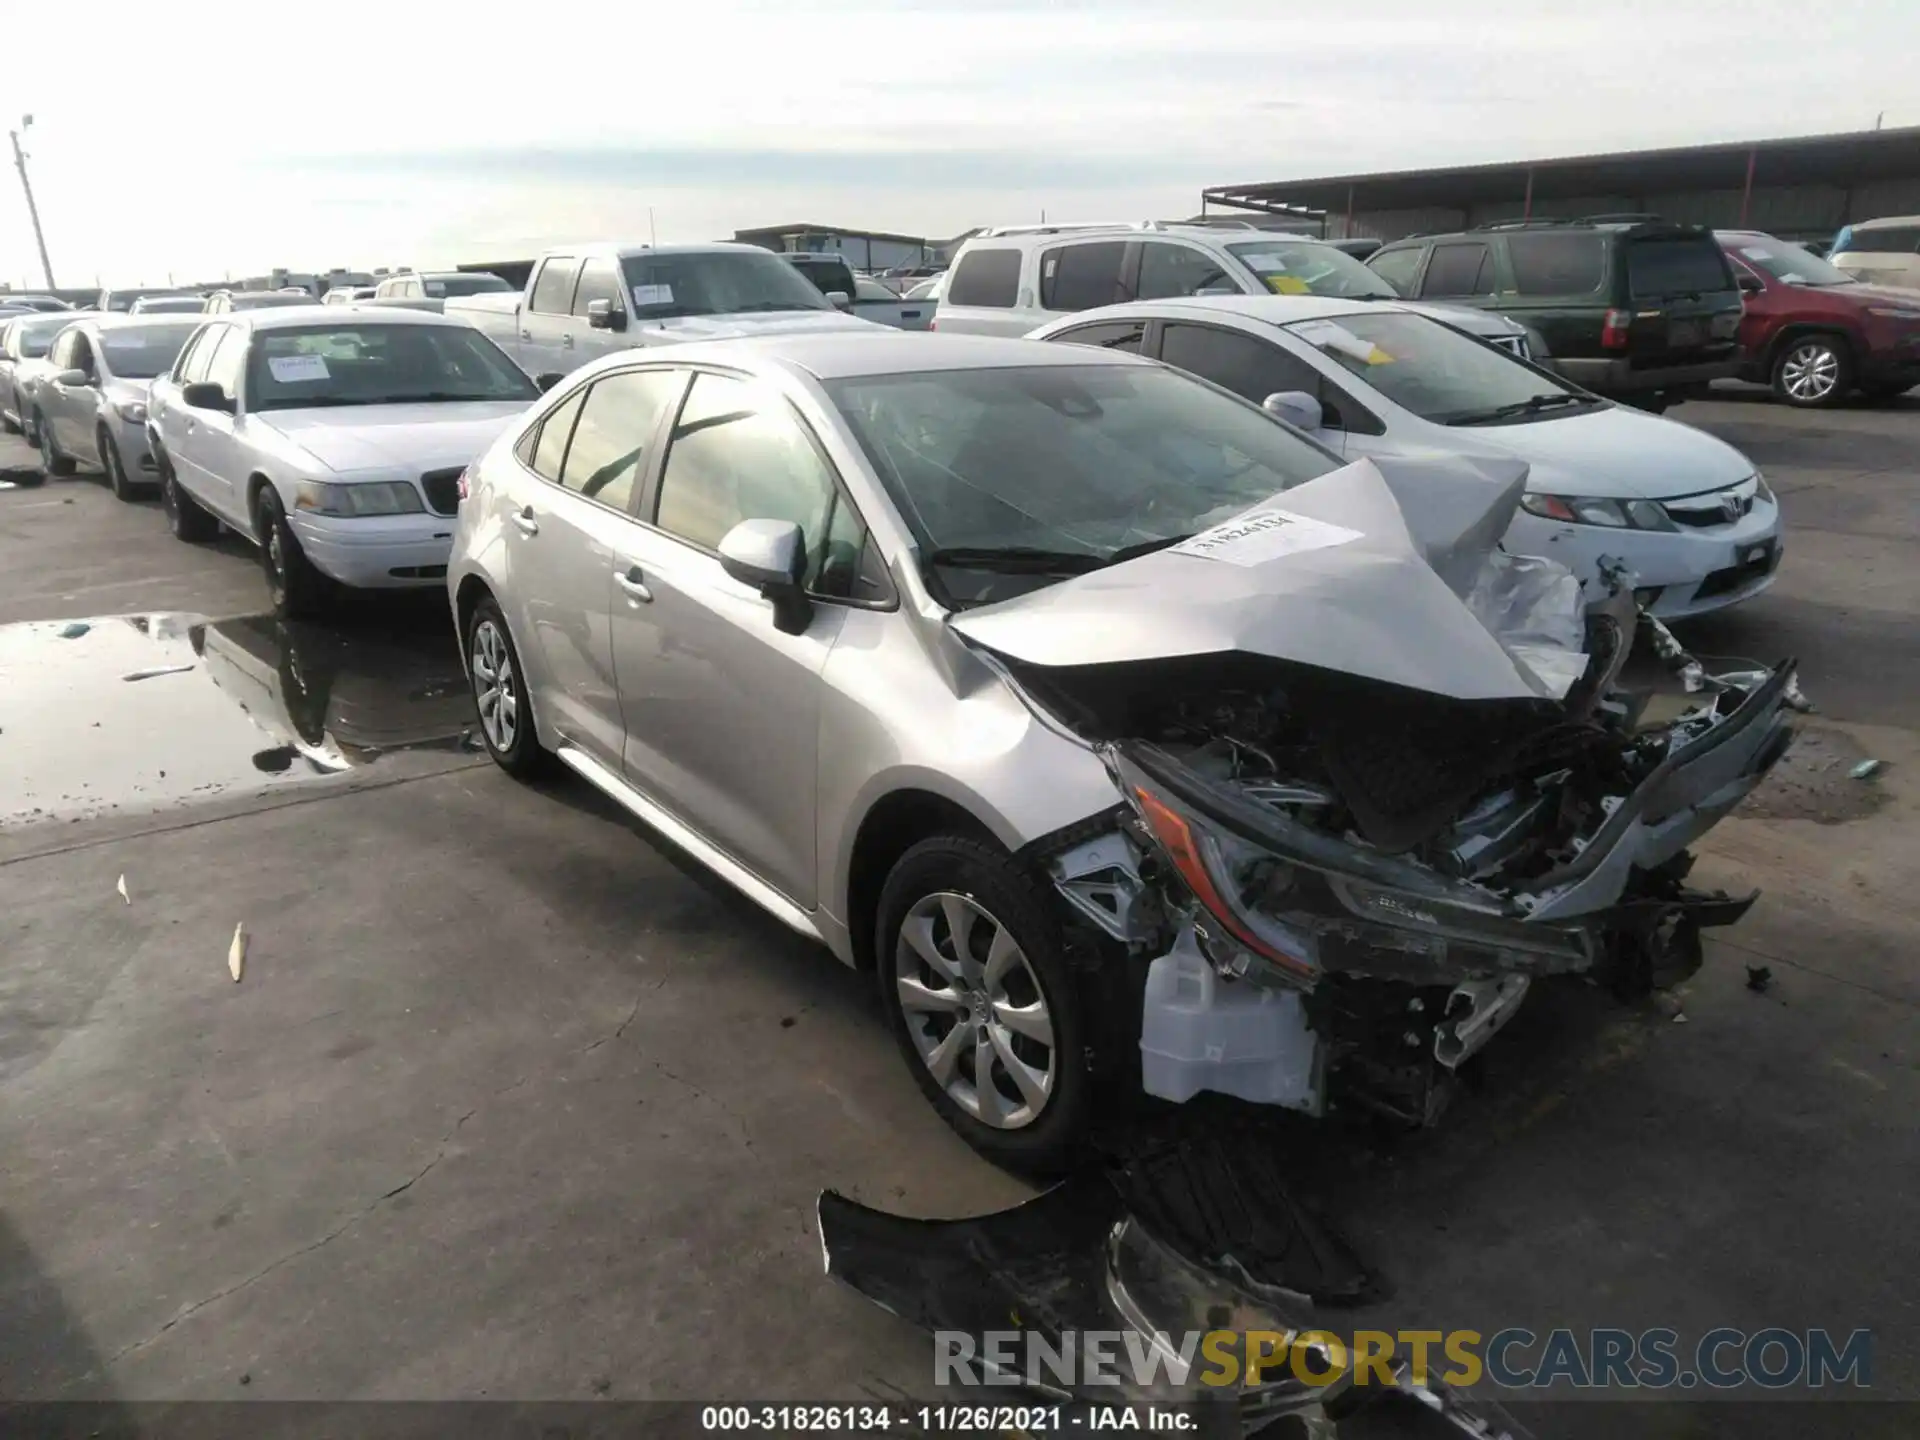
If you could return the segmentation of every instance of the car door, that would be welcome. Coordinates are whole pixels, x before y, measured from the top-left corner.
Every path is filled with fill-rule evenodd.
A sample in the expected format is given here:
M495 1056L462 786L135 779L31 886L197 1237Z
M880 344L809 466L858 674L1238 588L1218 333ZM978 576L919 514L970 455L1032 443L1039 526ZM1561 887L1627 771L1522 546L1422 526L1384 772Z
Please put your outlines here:
M823 597L852 594L866 532L817 441L790 405L769 387L715 371L696 371L672 428L659 474L641 511L653 524L635 533L619 559L613 628L614 662L627 736L625 770L631 782L802 909L816 904L816 797L820 675L845 619L845 600ZM808 589L822 597L801 634L776 629L770 602L724 573L715 550L732 525L747 518L791 520L801 526L809 551Z
M1196 374L1258 405L1274 393L1301 392L1316 398L1322 406L1322 424L1314 438L1350 459L1373 451L1362 441L1381 432L1379 422L1352 394L1285 345L1224 326L1168 321L1159 327L1155 353L1163 362Z
M83 460L91 452L90 425L80 422L82 412L90 419L97 405L96 379L91 347L80 329L69 329L57 338L49 353L51 369L46 381L41 387L40 404L43 419L57 446L64 455ZM78 385L62 383L59 377L68 370L78 370L90 378Z
M507 519L508 567L521 610L523 644L532 649L550 724L613 773L621 772L625 739L614 676L610 613L621 601L615 589L616 569L638 524L633 511L658 435L686 383L684 371L658 368L606 374L563 400L515 451L524 472Z
M237 432L244 422L242 383L250 332L239 325L225 326L207 353L201 380L219 386L236 411L199 407L188 412L189 453L193 472L188 488L210 509L248 536L254 532L245 504L246 458Z
M584 261L575 289L571 309L576 329L572 336L576 365L629 347L626 331L631 321L619 272L614 262L605 258L590 258ZM593 328L588 318L588 307L595 300L607 300L610 309L609 324L604 328Z
M582 264L578 257L550 256L545 259L522 307L520 339L526 353L522 368L535 375L550 371L567 374L584 362L584 355L575 342L572 302Z

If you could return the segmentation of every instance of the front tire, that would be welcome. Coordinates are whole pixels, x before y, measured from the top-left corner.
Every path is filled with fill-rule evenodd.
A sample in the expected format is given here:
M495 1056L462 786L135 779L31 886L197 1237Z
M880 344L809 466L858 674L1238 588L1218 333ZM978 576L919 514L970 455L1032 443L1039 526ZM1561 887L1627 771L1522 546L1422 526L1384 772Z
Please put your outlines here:
M553 756L540 745L530 696L523 669L506 622L498 605L490 596L481 600L470 618L464 640L470 684L486 749L496 765L517 779L528 781L552 770Z
M163 450L155 448L155 459L160 475L162 505L171 533L179 540L186 543L205 543L214 539L219 531L219 522L179 485L173 466Z
M1011 1170L1034 1176L1053 1176L1069 1168L1086 1147L1092 1109L1093 1073L1079 991L1050 899L1034 876L993 844L949 834L919 842L902 855L884 884L878 908L876 952L883 1007L915 1081L945 1121L983 1156Z
M106 429L102 427L97 436L97 443L112 493L122 502L132 502L137 496L136 488L127 475L117 444Z
M255 502L256 534L273 609L282 619L318 619L328 611L334 598L334 582L311 563L292 530L277 492L269 483L261 488Z
M1795 337L1782 346L1772 368L1771 383L1775 396L1798 408L1827 408L1841 403L1854 387L1852 356L1844 340L1830 333Z
M43 460L43 469L49 477L64 477L72 475L76 468L75 460L60 451L57 443L43 415L35 414L34 427Z

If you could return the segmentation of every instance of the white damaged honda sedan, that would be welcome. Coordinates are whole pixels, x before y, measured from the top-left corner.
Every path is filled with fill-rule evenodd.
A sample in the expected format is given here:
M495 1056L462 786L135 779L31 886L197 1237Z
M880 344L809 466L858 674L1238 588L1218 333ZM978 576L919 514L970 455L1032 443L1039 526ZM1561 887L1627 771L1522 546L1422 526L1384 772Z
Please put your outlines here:
M1551 558L1591 581L1607 557L1623 560L1636 575L1642 603L1661 620L1689 617L1745 601L1772 584L1783 554L1779 508L1755 465L1737 450L1701 430L1610 401L1405 306L1305 296L1212 296L1119 305L1085 311L1032 332L1034 338L1127 350L1161 360L1261 404L1347 458L1455 456L1522 461L1531 467L1526 492L1505 541L1514 553Z
M342 588L417 588L443 585L453 536L461 473L539 393L539 387L494 343L460 320L405 310L357 311L312 307L228 313L201 326L149 394L148 429L170 529L181 541L209 541L223 524L259 545L275 611L292 619L322 613Z

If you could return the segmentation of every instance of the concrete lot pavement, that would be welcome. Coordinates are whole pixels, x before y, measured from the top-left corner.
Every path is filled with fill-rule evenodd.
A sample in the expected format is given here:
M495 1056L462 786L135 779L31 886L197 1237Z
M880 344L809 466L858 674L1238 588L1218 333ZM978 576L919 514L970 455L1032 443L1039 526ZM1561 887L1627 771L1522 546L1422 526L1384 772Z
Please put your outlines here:
M973 1214L1025 1193L950 1137L920 1098L883 1029L867 981L799 942L572 781L528 790L457 747L140 812L58 814L0 831L0 1396L42 1398L839 1398L930 1389L926 1338L821 1277L812 1201L823 1185L912 1214ZM1575 988L1530 1003L1489 1057L1492 1083L1432 1133L1391 1141L1330 1131L1299 1142L1303 1183L1395 1286L1388 1326L1873 1327L1876 1392L1920 1402L1911 1195L1920 1180L1914 941L1920 916L1919 406L1808 417L1735 396L1674 411L1747 449L1784 499L1788 560L1773 592L1682 637L1712 653L1801 656L1817 742L1756 808L1715 831L1702 870L1711 881L1767 892L1669 1012L1603 1007ZM122 506L87 477L0 493L0 624L166 610L226 617L260 611L265 590L246 546L176 544L153 505ZM1804 1413L1709 1406L1635 1413L1636 1434L1801 1435ZM9 749L25 684L0 674L0 777L41 763ZM1553 1435L1620 1434L1614 1408L1583 1404L1552 1416ZM1895 1406L1851 1409L1849 1433L1907 1433ZM253 938L242 983L227 975L228 939L242 921ZM1844 765L1864 753L1889 762L1874 782L1847 781ZM1748 965L1772 969L1764 994L1746 988ZM152 735L156 770L174 738Z

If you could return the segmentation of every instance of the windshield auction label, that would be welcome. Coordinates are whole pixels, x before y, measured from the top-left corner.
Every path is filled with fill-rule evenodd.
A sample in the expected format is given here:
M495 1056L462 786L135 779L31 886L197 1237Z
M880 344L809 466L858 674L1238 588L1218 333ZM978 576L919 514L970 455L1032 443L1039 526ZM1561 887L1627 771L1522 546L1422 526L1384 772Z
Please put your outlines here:
M1170 548L1168 553L1185 554L1251 567L1281 557L1345 544L1361 538L1361 532L1276 508L1266 508L1249 512L1198 534Z

